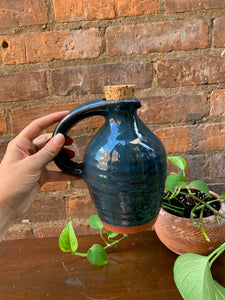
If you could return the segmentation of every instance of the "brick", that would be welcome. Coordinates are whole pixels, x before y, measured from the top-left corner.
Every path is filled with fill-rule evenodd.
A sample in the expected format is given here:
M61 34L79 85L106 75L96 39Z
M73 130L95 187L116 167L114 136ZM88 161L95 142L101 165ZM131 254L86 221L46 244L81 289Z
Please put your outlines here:
M225 147L225 122L220 122L222 123L216 123L200 125L198 129L198 142L197 149L200 151L223 151ZM193 134L195 134L194 131Z
M224 8L225 6L224 0L209 0L205 1L193 0L192 1L188 0L165 0L165 10L168 12L180 12L191 11L204 10L218 8Z
M37 234L38 238L44 238L55 237L59 237L62 231L65 226L59 225L50 225L52 226L48 226L38 227L37 230Z
M192 142L191 135L191 131L189 126L182 126L178 127L173 127L158 129L153 132L159 137L163 144L166 150L167 154L181 153L185 153L191 150L191 140Z
M94 204L91 199L89 194L87 195L79 195L71 196L69 200L69 212L72 217L75 218L79 216L79 218L89 218L91 215L96 214L96 210L95 209Z
M210 157L209 172L210 170L210 178L214 179L218 179L225 178L225 154L221 153L218 153Z
M225 18L224 16L215 19L213 25L213 46L216 47L224 47L225 45Z
M8 230L8 231L5 235L4 239L7 240L27 239L35 238L34 237L33 228L19 228L13 227Z
M71 102L73 103L64 103L44 105L21 107L17 107L11 110L10 119L13 134L17 134L33 120L53 112L65 110L72 110L76 108L81 103L75 102ZM84 120L76 125L76 131L81 130L93 128L99 128L102 124L102 117L92 117ZM47 129L46 131L50 132L54 130L56 124ZM71 137L73 137L72 134Z
M30 1L24 0L17 1L13 0L8 0L6 1L1 1L0 18L0 26L1 28L31 25L39 24L43 24L47 22L48 21L47 16L47 12L46 5L44 0L34 0Z
M4 155L6 151L8 142L6 141L0 141L0 163L1 161L2 160Z
M5 115L5 111L4 110L0 110L0 136L2 135L6 135L8 131L7 132L7 127Z
M212 116L217 117L221 117L225 116L225 89L221 89L223 90L216 90L212 91L211 96L210 114Z
M53 0L55 19L56 22L66 22L83 21L90 20L113 19L119 17L123 17L141 15L153 14L157 12L158 6L158 0L145 0L141 1L137 0L110 0L106 1L102 0L92 0L91 2L87 0L78 1L72 0L66 2L62 0Z
M54 196L48 197L43 198L39 198L35 200L30 209L24 218L28 219L32 222L43 222L53 220L51 221L64 219L66 218L66 214L65 205L63 197Z
M72 188L81 189L86 189L88 188L87 185L84 180L73 180L75 181L71 181L71 186Z
M1 94L0 102L6 102L24 100L28 100L42 98L48 95L45 78L45 71L34 71L30 72L24 72L8 74L0 74L0 96Z
M158 0L145 0L141 1L137 0L126 0L120 1L122 0L116 0L115 3L116 17L123 17L141 15L145 15L157 13L158 7Z
M152 63L146 62L134 62L132 63L126 63L104 64L92 65L73 67L55 69L51 71L53 90L56 95L62 95L66 96L73 95L83 95L88 93L93 94L100 93L104 93L104 85L125 84L135 84L138 89L150 88L152 86L153 74L153 70Z
M201 152L210 151L223 151L225 144L225 123L217 123L197 125L180 126L157 129L154 132L161 140L165 147L168 154L179 153L186 153L190 151L197 151Z
M225 57L217 56L207 56L203 57L198 57L180 58L161 60L157 60L157 82L158 86L163 88L170 87L175 87L197 85L205 84L220 83L225 82Z
M4 36L0 38L2 62L5 64L23 64L27 62L26 53L26 47L25 43L24 38L23 36Z
M221 183L211 183L213 184L208 184L209 189L214 192L218 194L219 195L221 195L225 190L225 184L223 183L219 184Z
M206 48L208 44L208 24L203 20L178 20L180 21L150 23L133 25L113 26L106 28L106 51L108 56L115 56L137 54L145 54L153 52L168 52L176 50L190 50L200 48Z
M67 182L65 181L55 181L53 182L47 182L42 186L41 191L42 192L50 191L54 191L65 190L67 187Z
M190 94L167 96L157 96L140 99L142 105L139 116L143 120L145 124L175 123L184 122L193 122L197 120L201 120L207 111L207 103L206 94L202 93L200 94Z
M81 58L81 59L88 58L95 58L99 56L101 51L101 45L102 41L100 31L94 27L89 29L75 30L67 30L44 32L36 32L28 33L18 36L5 36L1 38L2 48L2 59L4 64L20 64L38 62L51 61L54 59L58 59L67 60Z
M55 181L53 182L46 182L41 188L40 192L53 191L65 190L67 187L67 182L65 181ZM58 168L54 166L55 167L48 167L48 170L53 171L58 171Z
M47 182L42 186L40 192L44 192L55 191L65 190L68 188L68 184L66 178L65 181L61 181ZM76 189L87 189L87 187L85 183L81 178L75 177L76 178L72 181L71 181L70 185L73 189L74 186ZM49 164L47 169L61 172L62 171L58 168L56 166L54 162L52 162L49 168ZM76 149L78 146L74 142L75 148L71 147L72 150L75 150L75 158L76 162L79 162L76 153L77 153ZM87 142L85 142L85 145L87 145Z
M82 0L78 1L74 0L67 1L59 0L53 0L54 12L56 22L66 22L83 21L88 20L109 19L113 19L115 16L114 4L114 0L107 0L109 1L101 0L92 0L91 2L87 0Z
M190 182L198 179L202 180L205 180L206 176L207 169L205 161L205 155L199 154L196 155L185 155L184 158L185 158L187 162L187 166L185 172L186 177L189 183Z

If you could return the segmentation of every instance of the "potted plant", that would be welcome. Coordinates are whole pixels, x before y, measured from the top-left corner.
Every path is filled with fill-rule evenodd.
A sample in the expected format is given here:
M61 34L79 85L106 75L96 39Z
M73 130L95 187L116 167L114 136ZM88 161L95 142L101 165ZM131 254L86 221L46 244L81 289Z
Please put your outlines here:
M166 186L161 209L157 220L154 226L156 234L166 247L178 254L189 252L206 255L218 247L225 242L225 196L223 193L221 197L209 190L205 182L198 180L188 183L185 175L186 161L184 158L178 156L168 157L168 159L179 169L177 173L168 174L166 181Z

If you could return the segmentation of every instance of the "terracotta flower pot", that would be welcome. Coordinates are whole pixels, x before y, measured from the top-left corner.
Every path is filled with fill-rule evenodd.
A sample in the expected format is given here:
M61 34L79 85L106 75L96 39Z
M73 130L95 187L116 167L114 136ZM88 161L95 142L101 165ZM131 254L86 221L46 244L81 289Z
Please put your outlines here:
M184 218L176 216L172 214L161 208L158 218L154 226L156 234L164 245L172 251L177 254L181 254L185 253L190 252L203 255L207 255L223 243L225 242L225 219L219 217L219 225L216 218L214 215L204 218L202 223L205 230L210 240L210 242L205 239L200 228L195 227L189 218ZM220 212L224 214L225 212L225 202L221 200L220 204L221 204ZM220 196L212 192L209 193L216 198Z

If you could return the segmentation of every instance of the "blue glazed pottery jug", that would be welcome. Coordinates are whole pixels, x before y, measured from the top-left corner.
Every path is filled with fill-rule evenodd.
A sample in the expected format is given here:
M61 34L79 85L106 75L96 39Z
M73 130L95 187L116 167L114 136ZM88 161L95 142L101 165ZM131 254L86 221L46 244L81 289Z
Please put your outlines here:
M166 153L162 143L144 124L137 115L137 109L141 107L140 102L135 99L117 100L126 97L126 90L131 91L133 86L123 86L122 91L123 97L118 96L114 96L116 100L97 99L87 102L70 112L57 126L53 134L63 133L65 136L72 127L85 118L96 115L102 115L105 119L105 123L91 141L85 153L83 162L79 164L71 160L67 155L64 149L59 153L55 160L56 165L63 171L68 174L78 176L85 180L99 217L105 228L113 232L126 234L135 233L145 230L153 225L157 218L160 208L164 192L167 165L166 158ZM121 86L113 86L109 89L121 90Z

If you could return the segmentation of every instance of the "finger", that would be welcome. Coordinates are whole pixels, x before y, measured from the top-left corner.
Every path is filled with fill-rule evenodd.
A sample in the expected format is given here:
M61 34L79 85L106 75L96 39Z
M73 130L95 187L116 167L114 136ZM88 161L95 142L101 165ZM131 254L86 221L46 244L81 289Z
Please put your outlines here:
M51 133L45 133L47 134L43 134L38 137L37 138L33 140L33 144L35 144L39 150L43 148L48 142L51 139L52 135Z
M39 169L41 168L54 159L55 156L59 153L63 146L65 141L65 138L63 134L59 133L51 139L50 140L42 149L35 154L31 156L33 166L35 166L35 169Z
M70 175L59 171L52 171L48 170L48 180L49 182L56 181L72 181L80 179L79 177Z
M35 139L33 140L33 144L36 145L39 150L46 145L47 142L51 139L52 135L51 133L45 133L47 134L43 134L39 136ZM66 136L65 141L65 145L71 145L73 143L73 139L68 136Z
M68 111L63 111L59 112L53 113L37 119L33 121L26 127L22 130L18 136L19 137L23 137L28 139L32 141L33 140L39 136L39 135L43 130L57 122L59 122L62 118L68 114Z

